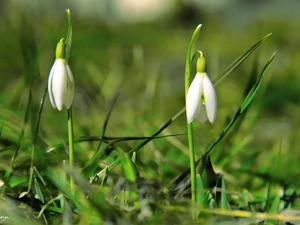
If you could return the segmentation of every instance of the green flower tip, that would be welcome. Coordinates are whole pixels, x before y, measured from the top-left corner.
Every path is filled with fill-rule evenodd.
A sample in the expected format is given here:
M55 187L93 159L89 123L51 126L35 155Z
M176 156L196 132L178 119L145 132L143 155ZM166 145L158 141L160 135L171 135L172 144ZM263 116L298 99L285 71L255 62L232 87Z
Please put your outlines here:
M200 73L202 73L206 72L206 61L204 57L200 56L197 60L196 71Z
M66 39L62 38L57 45L56 50L56 59L65 59L65 49L66 47L65 40Z
M195 39L197 39L198 36L201 28L202 26L202 24L199 24L196 28L194 32Z
M199 32L199 31L202 26L202 24L199 24L196 28L197 32Z

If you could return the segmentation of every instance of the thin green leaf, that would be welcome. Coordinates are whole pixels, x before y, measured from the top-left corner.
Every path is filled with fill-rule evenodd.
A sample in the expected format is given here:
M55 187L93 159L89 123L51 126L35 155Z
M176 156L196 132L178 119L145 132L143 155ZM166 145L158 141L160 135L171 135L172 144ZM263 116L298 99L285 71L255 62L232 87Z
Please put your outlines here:
M66 45L65 58L68 62L70 54L70 53L72 42L72 21L71 14L69 9L66 10L66 11L68 19L68 28L66 40Z
M136 180L137 179L135 165L134 167L133 163L127 154L121 150L119 152L121 160L121 163L124 170L124 173L128 181L129 180L131 182L135 182Z
M100 150L102 142L101 140L104 139L105 134L108 123L109 120L114 107L116 103L117 99L119 95L119 92L117 92L112 100L112 102L111 102L109 110L105 120L103 124L102 131L100 138L100 141L97 148L95 153L93 154L98 154L96 153Z
M44 93L41 99L40 103L39 112L38 110L38 115L37 119L36 124L33 141L33 145L34 143L35 145L37 140L38 134L40 123L41 117L44 104L47 93L48 87L46 87L44 91Z
M204 156L208 155L216 144L218 144L229 130L239 117L250 104L255 96L257 91L258 90L262 79L265 73L268 69L275 56L275 53L273 53L273 54L269 60L264 67L258 79L246 97L242 103L240 107L234 116L222 132L217 139L210 144L206 150L206 151L204 154Z
M136 152L133 152L131 159L131 160L135 165L136 159Z
M196 203L200 204L201 205L206 205L207 197L206 199L207 195L207 194L205 190L204 184L203 182L200 174L197 174L196 177Z
M53 206L49 206L48 205L47 210L50 211L58 213L63 213L64 211L64 209Z
M1 180L4 184L0 193L0 199L2 198L4 193L5 193L4 190L5 189L6 189L11 193L16 194L16 191L13 189L5 178L3 174L0 172L0 182Z
M259 41L255 44L243 54L239 57L231 64L228 67L225 71L224 73L223 73L214 80L213 81L214 85L216 85L225 78L233 71L246 59L251 55L256 48L260 46L260 44L268 38L273 33L270 33L264 37Z
M224 177L221 177L222 186L221 197L221 205L220 203L221 209L227 209L228 207L227 194L225 193L226 191L226 186L225 182Z
M45 180L44 180L42 176L39 172L35 166L34 169L34 170L36 174L40 180L43 184L45 186L47 186L47 184Z
M280 208L281 197L281 193L278 193L275 197L272 203L271 208L270 208L268 213L271 214L275 214L279 212ZM274 221L270 220L267 220L263 223L266 224L274 224Z
M240 108L241 109L241 113L246 109L251 102L255 96L257 91L258 90L261 83L261 81L265 73L268 69L275 56L276 52L274 52L270 59L264 67L257 81L248 94L242 104Z
M278 213L278 212L280 209L281 193L278 193L275 197L272 204L270 209L269 212L270 213Z
M185 74L185 92L186 94L189 88L190 82L190 75L191 67L193 56L193 54L195 42L199 34L200 30L202 26L202 24L199 24L196 28L192 36L189 46L186 59Z
M270 195L270 190L271 186L269 182L266 184L265 196L265 200L263 202L263 210L266 211L267 211L268 204Z
M44 198L41 190L38 183L37 179L35 177L34 181L34 185L36 193L40 201L44 204Z
M2 135L3 128L4 126L4 122L1 123L0 134L0 138Z

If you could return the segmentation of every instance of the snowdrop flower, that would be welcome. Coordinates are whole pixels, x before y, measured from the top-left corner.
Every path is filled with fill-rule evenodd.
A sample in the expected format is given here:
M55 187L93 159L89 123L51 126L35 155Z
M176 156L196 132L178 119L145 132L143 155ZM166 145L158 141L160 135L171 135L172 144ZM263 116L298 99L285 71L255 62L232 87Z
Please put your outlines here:
M186 109L187 119L188 123L191 123L195 117L198 122L203 123L208 119L212 124L215 121L217 108L217 99L215 90L213 85L206 73L206 63L205 58L201 55L197 61L197 73L188 90L186 98Z
M55 108L61 111L64 105L68 109L71 107L73 100L75 88L73 75L65 58L65 46L64 39L61 39L57 45L56 52L56 59L51 69L48 80L48 92L51 104Z

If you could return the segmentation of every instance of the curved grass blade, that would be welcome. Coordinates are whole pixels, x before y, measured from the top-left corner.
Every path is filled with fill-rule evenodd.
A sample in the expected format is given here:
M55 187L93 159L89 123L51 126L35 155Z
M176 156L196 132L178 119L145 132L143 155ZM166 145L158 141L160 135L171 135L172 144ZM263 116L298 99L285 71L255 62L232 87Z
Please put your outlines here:
M264 37L259 41L255 44L243 54L239 57L231 64L230 64L224 72L214 80L213 81L214 85L216 85L225 78L241 64L246 58L250 56L252 52L264 42L272 33L270 33Z
M124 172L125 176L127 179L129 181L134 183L136 181L137 177L137 172L134 164L130 158L125 152L120 149L119 148L120 159L121 157L121 162Z
M203 156L204 156L208 155L216 144L218 144L229 130L239 117L246 109L250 104L255 96L260 86L261 82L262 79L266 71L267 71L275 56L276 52L275 51L269 60L264 67L258 79L249 92L242 103L235 115L222 132L216 140L210 144Z
M193 54L195 41L196 41L199 34L200 30L202 26L202 24L199 24L196 28L192 36L188 50L186 59L185 76L185 92L186 94L189 88L190 82L190 78L191 66L193 59Z
M100 137L101 137L102 140L105 134L109 119L110 119L111 114L116 102L119 95L119 90L115 95L112 101L107 115L105 120L103 124L102 133ZM100 141L95 153L96 155L98 151L99 151L101 147L102 141Z
M35 131L33 139L33 144L35 145L37 140L38 134L40 123L42 112L44 104L45 99L47 94L48 87L46 87L44 91L44 93L41 99L40 103L39 112L38 110L38 115L36 123Z
M68 28L66 40L66 49L65 53L66 51L65 57L67 61L68 61L70 54L71 47L72 43L72 21L71 14L69 9L66 9L66 11L68 19Z

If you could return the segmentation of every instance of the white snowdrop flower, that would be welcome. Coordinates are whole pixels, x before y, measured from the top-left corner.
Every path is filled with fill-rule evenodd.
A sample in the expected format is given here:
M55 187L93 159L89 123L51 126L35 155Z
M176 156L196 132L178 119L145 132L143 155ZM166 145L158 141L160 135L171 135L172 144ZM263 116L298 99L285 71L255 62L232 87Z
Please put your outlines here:
M186 109L187 119L188 123L191 123L195 117L198 122L203 123L208 119L211 123L214 123L216 117L217 107L217 98L215 90L213 85L205 71L206 71L206 63L205 58L201 56L197 61L197 73L188 90L186 98Z
M64 39L61 39L57 45L56 52L56 59L51 69L48 80L48 92L51 104L56 109L61 111L64 105L68 109L70 108L73 102L74 93L75 91L75 87L73 75L65 58L65 46Z

